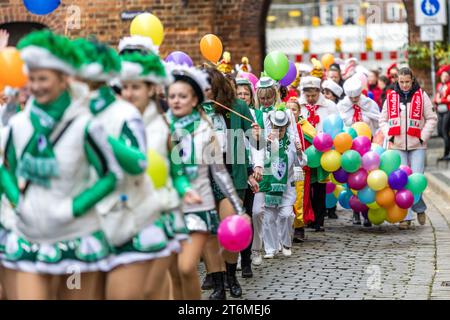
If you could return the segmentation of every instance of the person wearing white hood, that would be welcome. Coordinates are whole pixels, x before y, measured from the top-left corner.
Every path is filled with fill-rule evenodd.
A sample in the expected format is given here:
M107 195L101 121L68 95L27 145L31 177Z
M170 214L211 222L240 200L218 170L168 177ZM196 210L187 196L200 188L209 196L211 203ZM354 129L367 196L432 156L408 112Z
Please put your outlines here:
M302 94L300 98L301 112L302 117L307 120L310 124L316 128L317 133L322 132L323 121L329 116L333 114L338 114L338 111L334 102L325 98L325 97L321 92L321 80L316 77L308 76L301 79L301 88ZM311 182L312 196L311 201L313 205L313 209L315 218L314 228L318 232L324 231L323 227L324 219L326 213L325 198L326 196L325 183L322 182L327 178L328 174L322 170L317 170Z
M380 113L379 108L376 102L362 94L362 83L357 76L353 76L344 83L344 89L346 97L338 103L338 109L345 125L349 127L357 122L366 122L370 127L374 136L379 127L378 120L379 122ZM354 211L353 220L353 224L357 225L361 225L360 213ZM364 216L364 226L368 227L372 226L367 216Z

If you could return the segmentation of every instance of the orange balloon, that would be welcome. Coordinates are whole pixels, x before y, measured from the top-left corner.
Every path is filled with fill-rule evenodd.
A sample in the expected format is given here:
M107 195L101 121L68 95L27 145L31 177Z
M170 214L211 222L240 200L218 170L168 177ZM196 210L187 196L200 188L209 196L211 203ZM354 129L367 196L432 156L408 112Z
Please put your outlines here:
M0 82L5 86L9 86L17 88L23 87L27 83L27 78L24 72L24 63L20 56L19 52L16 48L12 47L8 47L0 51Z
M334 57L333 55L328 53L328 54L323 55L321 61L324 68L328 70L333 63L334 63Z
M200 44L200 50L204 58L210 61L210 62L217 63L221 57L222 55L223 50L223 46L221 40L216 36L212 34L207 34L201 39Z
M391 223L397 223L403 221L405 217L406 217L408 213L408 209L403 209L399 207L396 205L393 206L387 209L387 218L386 220Z
M395 205L395 192L390 188L388 187L380 191L376 192L376 196L375 199L378 205L386 209Z
M341 133L335 136L334 143L335 148L338 152L343 153L346 151L351 149L353 140L351 135L347 133Z
M4 93L3 92L4 86L1 82L0 84L0 94Z

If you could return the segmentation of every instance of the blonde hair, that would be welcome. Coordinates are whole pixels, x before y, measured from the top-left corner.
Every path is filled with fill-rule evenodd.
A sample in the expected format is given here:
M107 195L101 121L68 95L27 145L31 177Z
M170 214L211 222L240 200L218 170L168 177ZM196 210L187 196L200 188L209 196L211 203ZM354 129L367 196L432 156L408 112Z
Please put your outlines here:
M258 105L254 107L257 107L259 109L260 104L261 106L260 97L265 97L265 98L269 97L273 97L274 101L273 105L275 105L282 102L281 101L280 95L276 87L272 86L273 87L263 88L258 88L256 92L256 98L255 100L257 104Z

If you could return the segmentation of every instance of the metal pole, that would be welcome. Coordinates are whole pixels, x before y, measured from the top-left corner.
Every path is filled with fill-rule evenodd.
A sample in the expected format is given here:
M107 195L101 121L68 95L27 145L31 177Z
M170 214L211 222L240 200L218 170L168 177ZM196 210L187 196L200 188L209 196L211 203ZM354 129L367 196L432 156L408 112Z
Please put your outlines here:
M448 43L450 43L450 0L448 0L448 4L447 8L448 18L447 24L448 26Z
M434 47L434 43L432 40L430 43L431 67L431 73L432 85L432 89L433 97L435 96L436 92L436 83L435 64Z

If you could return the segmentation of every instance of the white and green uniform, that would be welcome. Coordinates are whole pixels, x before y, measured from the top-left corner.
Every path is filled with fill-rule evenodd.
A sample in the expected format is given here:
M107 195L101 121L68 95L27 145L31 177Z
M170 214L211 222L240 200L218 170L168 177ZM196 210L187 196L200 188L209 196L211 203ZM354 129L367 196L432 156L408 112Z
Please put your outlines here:
M179 178L174 180L175 187L180 190L182 195L191 188L197 192L202 200L201 204L188 205L184 203L183 210L185 217L186 225L190 232L208 232L216 234L219 223L219 217L217 211L210 179L210 173L217 184L223 193L231 202L237 214L244 214L243 205L237 194L230 176L223 163L222 154L213 130L208 121L202 118L196 109L193 113L179 119L169 112L170 126L172 137L176 147L172 150L171 160L175 163L171 167L172 175Z
M172 177L169 175L165 186L156 190L158 194L158 198L164 197L168 205L164 210L162 218L165 226L166 235L170 238L169 246L172 252L179 252L181 248L179 241L188 239L188 231L182 214L180 208L181 204L179 195L173 184ZM151 101L147 107L143 115L147 139L147 150L155 152L166 160L167 171L170 171L169 150L168 144L170 137L170 132L168 124L158 110L155 102Z
M47 105L39 105L31 97L24 111L19 113L10 120L10 126L2 132L3 164L1 168L1 183L3 192L2 219L8 221L8 231L4 240L5 247L2 264L7 268L23 271L59 275L74 269L81 272L107 271L110 248L104 233L100 229L99 221L94 209L95 205L115 188L116 176L110 169L108 160L113 157L102 128L90 122L92 117L86 104L87 93L80 85L73 84L69 91L65 91L53 102ZM4 205L6 196L15 209L15 216L11 219L11 211ZM91 167L95 168L98 178L93 182Z
M146 140L144 123L138 110L131 104L121 99L117 99L109 87L105 86L91 93L90 108L95 117L95 121L99 123L104 127L116 159L123 171L123 179L119 181L115 190L107 197L97 204L96 208L102 222L102 226L112 246L113 254L110 258L110 268L114 268L120 265L149 260L169 256L168 239L164 231L164 226L160 211L165 207L165 202L159 196L145 172L147 166L146 159Z

